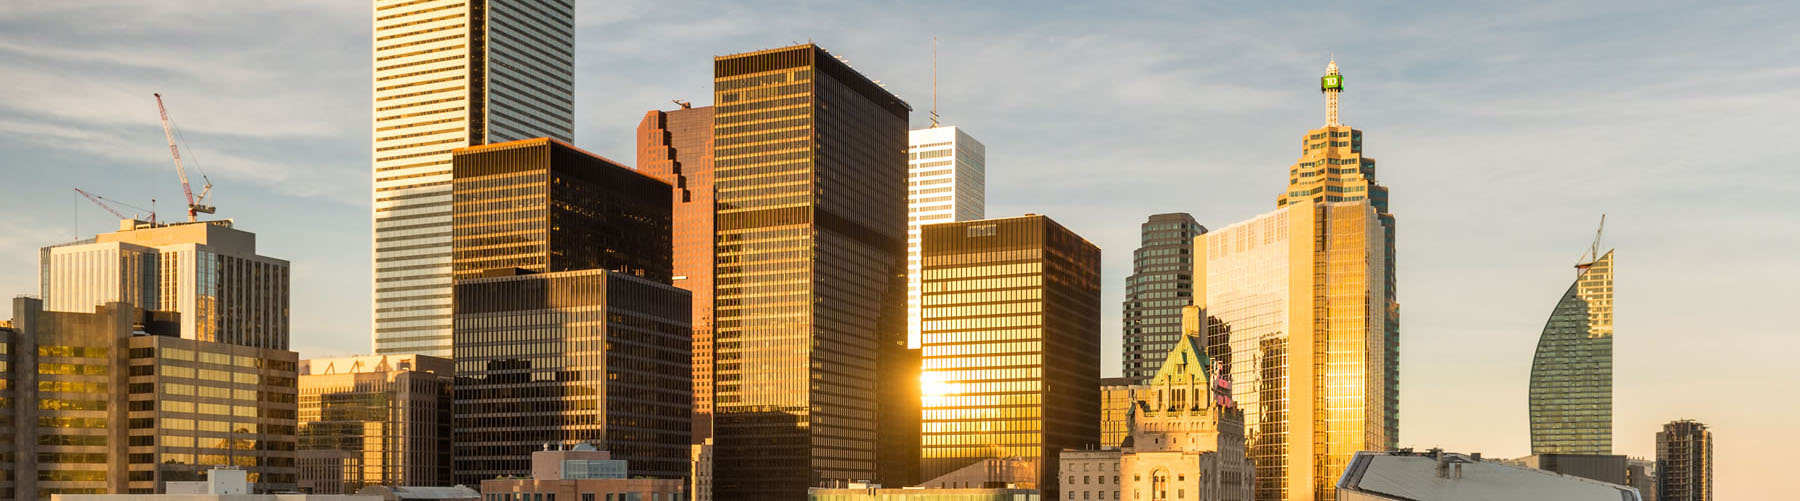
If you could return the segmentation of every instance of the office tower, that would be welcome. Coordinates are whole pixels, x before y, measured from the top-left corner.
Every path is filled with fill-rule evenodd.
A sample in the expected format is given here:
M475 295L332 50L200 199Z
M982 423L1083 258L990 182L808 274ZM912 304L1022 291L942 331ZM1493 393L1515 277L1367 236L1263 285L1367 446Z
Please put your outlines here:
M298 482L300 490L316 494L352 494L369 485L404 486L451 486L451 360L410 354L359 356L300 361L298 388Z
M1335 482L1356 451L1392 449L1396 436L1395 401L1397 303L1393 300L1391 238L1392 216L1386 213L1386 189L1376 184L1373 160L1362 157L1362 132L1336 123L1335 101L1342 82L1333 62L1323 83L1329 101L1327 125L1303 137L1301 160L1290 170L1290 191L1278 201L1279 209L1196 237L1194 270L1196 321L1204 320L1208 355L1230 375L1236 399L1245 411L1246 435L1256 472L1256 500L1332 500Z
M922 232L922 291L923 426L921 473L928 479L986 459L1021 458L1040 462L1039 475L1020 486L1044 490L1045 499L1056 499L1058 450L1091 447L1099 443L1099 303L1100 249L1047 217L1029 216L927 225Z
M123 219L118 232L98 234L95 238L43 248L40 252L41 293L46 311L91 313L100 305L120 301L140 310L178 313L180 338L283 350L289 347L289 262L256 254L255 234L233 228L230 220L155 225Z
M454 267L457 274L453 360L455 365L454 469L457 483L471 485L496 475L528 475L530 453L546 445L592 444L632 463L632 475L679 478L687 473L692 405L691 380L690 293L670 285L671 186L611 161L549 139L532 139L459 149L454 153Z
M453 212L453 268L456 279L481 276L496 269L538 272L602 269L645 277L664 284L671 278L669 185L614 162L546 137L457 149L454 155Z
M671 185L673 213L672 234L673 284L692 293L694 416L692 422L694 444L702 444L712 436L713 374L713 341L712 337L714 229L714 191L712 167L712 128L714 109L710 107L691 108L684 104L680 110L648 112L638 126L636 167L638 171Z
M1100 416L1101 441L1099 445L1103 448L1118 448L1128 433L1128 414L1134 400L1133 392L1144 387L1134 384L1130 378L1120 378L1103 378L1100 382L1101 405Z
M374 351L379 354L415 353L443 357L451 355L451 150L460 147L546 136L567 142L573 137L574 0L489 0L470 2L455 0L375 0L373 8L373 185Z
M1657 495L1661 501L1713 501L1713 441L1711 433L1704 424L1689 419L1669 422L1656 436L1657 457L1656 472L1658 482Z
M908 105L821 48L810 44L715 57L714 173L717 208L714 313L714 374L715 494L721 499L796 499L823 480L871 480L894 485L910 485L908 466L917 464L917 365L905 342L904 265L906 150Z
M173 312L145 311L125 302L108 302L85 313L46 311L39 299L15 298L13 327L5 343L6 385L11 393L4 420L12 427L12 499L46 499L55 494L144 494L164 492L167 482L201 480L208 470L220 464L241 468L257 493L295 488L295 382L297 355L291 351L179 338L180 323Z
M957 126L934 127L912 130L909 135L908 172L907 294L908 346L916 349L919 345L920 323L920 229L923 225L946 222L977 220L985 217L985 146Z
M1133 274L1126 279L1126 297L1123 307L1123 376L1137 384L1146 383L1162 366L1163 359L1182 337L1182 309L1192 304L1193 277L1192 246L1193 238L1208 231L1186 213L1153 214L1141 227L1141 246L1133 253Z
M593 445L631 463L630 475L682 479L689 473L691 401L690 376L689 293L662 282L605 270L584 270L458 280L456 288L454 470L457 484L471 485L500 476L530 475L530 454L546 446Z
M1541 334L1533 360L1529 388L1529 410L1532 450L1534 454L1611 455L1612 423L1612 380L1613 290L1612 251L1591 260L1584 259L1576 266L1577 276L1555 307Z

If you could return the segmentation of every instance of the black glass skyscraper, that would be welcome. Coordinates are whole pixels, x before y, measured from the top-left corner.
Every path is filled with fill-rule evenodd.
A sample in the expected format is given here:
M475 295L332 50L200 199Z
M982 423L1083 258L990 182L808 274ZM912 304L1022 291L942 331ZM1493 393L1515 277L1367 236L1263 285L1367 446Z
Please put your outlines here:
M877 480L885 484L910 485L905 466L917 463L917 367L906 347L904 313L904 240L906 228L908 105L821 48L808 44L715 58L714 173L716 201L715 331L715 492L718 499L801 499L809 487L828 480Z

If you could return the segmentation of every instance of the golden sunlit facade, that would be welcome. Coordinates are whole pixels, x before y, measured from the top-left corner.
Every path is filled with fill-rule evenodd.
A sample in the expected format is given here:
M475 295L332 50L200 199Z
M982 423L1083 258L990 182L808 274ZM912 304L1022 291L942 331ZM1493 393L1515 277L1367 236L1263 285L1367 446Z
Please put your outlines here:
M1039 476L1019 487L1043 489L1046 499L1056 498L1058 472L1055 451L1091 447L1099 441L1099 248L1048 218L1032 215L1023 217L936 224L922 227L922 418L921 475L929 479L986 459L1023 458L1040 462Z
M1387 189L1376 184L1373 160L1362 156L1362 132L1337 124L1337 98L1343 83L1334 61L1321 85L1328 98L1328 124L1303 138L1303 156L1290 170L1288 189L1278 200L1278 210L1195 238L1195 303L1204 317L1207 352L1233 380L1233 395L1245 411L1245 435L1255 468L1256 500L1333 500L1335 482L1357 451L1392 449L1397 438L1398 312L1393 276L1393 216L1387 213Z
M298 385L298 437L299 489L313 494L350 494L370 485L403 486L434 486L451 484L451 360L419 355L375 355L301 361Z

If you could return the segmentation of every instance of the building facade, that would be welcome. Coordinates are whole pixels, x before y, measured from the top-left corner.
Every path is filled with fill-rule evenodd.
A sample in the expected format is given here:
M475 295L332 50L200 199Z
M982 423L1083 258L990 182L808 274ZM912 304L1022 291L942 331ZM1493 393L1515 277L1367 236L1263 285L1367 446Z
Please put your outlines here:
M1182 309L1192 304L1193 278L1192 274L1192 241L1207 230L1186 213L1153 214L1141 227L1141 245L1133 253L1133 273L1126 279L1126 297L1123 307L1123 376L1137 384L1148 382L1162 366L1163 358L1182 337Z
M1119 447L1128 433L1128 415L1134 401L1134 392L1144 387L1134 384L1132 379L1122 378L1102 378L1100 386L1101 401L1100 418L1101 439L1100 448Z
M534 273L602 269L667 283L671 276L670 232L671 216L670 186L615 162L549 138L536 138L457 149L454 154L452 250L454 275L457 279L476 277L498 270L518 270Z
M985 146L956 126L934 126L929 128L912 130L909 135L908 165L907 302L908 328L908 347L919 348L920 322L920 229L923 225L946 222L977 220L985 217Z
M923 416L920 473L928 479L989 458L1021 458L1040 461L1038 476L1019 487L1041 489L1048 498L1058 493L1056 452L1099 445L1099 248L1045 216L1029 215L1021 217L935 224L924 227L922 243L922 352Z
M713 374L713 294L715 209L714 198L712 139L714 108L708 106L667 111L649 111L638 126L636 167L638 171L671 185L673 214L672 235L673 285L693 293L693 377L694 395L693 442L699 445L712 436Z
M451 486L452 365L449 359L408 354L363 356L305 360L300 362L298 386L298 484L301 491L318 494L353 494L370 485L403 486Z
M13 329L4 332L7 398L6 421L11 427L10 488L10 499L48 499L57 494L162 494L170 483L203 480L208 470L220 465L241 468L255 493L295 488L295 382L297 355L290 351L180 338L175 313L144 311L124 302L111 302L86 313L44 311L41 300L15 298Z
M1534 454L1611 455L1612 431L1612 349L1613 322L1612 251L1593 259L1577 265L1577 277L1558 302L1543 330L1534 355L1529 384L1529 410L1532 450Z
M1657 496L1661 501L1713 501L1713 440L1710 430L1703 424L1688 419L1667 423L1663 430L1656 434L1657 452L1656 462Z
M690 381L689 294L662 282L599 269L458 280L457 290L454 451L456 484L473 485L503 475L522 476L529 474L529 455L545 445L595 444L632 464L631 476L683 479L689 473L691 396Z
M46 311L92 313L97 306L120 301L140 310L178 313L181 338L282 350L288 349L290 263L257 254L254 234L233 228L231 220L159 224L123 220L117 232L100 234L88 240L40 249L40 288Z
M811 487L830 480L871 480L904 486L917 462L917 366L905 340L904 259L907 121L910 106L821 48L808 44L715 58L713 142L716 204L714 327L714 373L715 495L721 499L798 499Z
M1335 481L1357 451L1393 449L1397 432L1397 306L1392 278L1392 216L1386 212L1386 189L1375 183L1374 160L1363 157L1362 132L1337 123L1336 103L1342 80L1333 62L1323 84L1328 100L1328 124L1304 137L1302 159L1290 169L1289 191L1278 200L1279 209L1195 238L1195 322L1203 322L1206 351L1231 380L1235 400L1244 410L1249 454L1256 467L1256 500L1331 500Z
M380 354L416 353L442 357L450 356L452 312L451 295L451 206L452 150L460 147L539 137L573 140L574 0L490 0L474 2L455 0L377 0L373 6L373 108L372 121L374 352Z
M617 501L689 501L693 499L686 491L687 484L681 479L665 478L644 478L627 475L633 469L627 460L612 459L610 451L598 450L590 445L582 444L569 449L554 449L531 452L531 475L527 478L484 479L480 483L482 499L496 501L551 501L557 499L588 501L612 500Z

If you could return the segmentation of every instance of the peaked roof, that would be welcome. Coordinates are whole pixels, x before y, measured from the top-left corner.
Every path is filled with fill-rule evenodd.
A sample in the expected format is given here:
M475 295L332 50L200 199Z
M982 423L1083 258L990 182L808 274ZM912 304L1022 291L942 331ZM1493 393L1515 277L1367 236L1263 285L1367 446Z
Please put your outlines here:
M1166 377L1190 375L1200 375L1203 379L1208 375L1211 368L1210 359L1199 345L1197 336L1183 335L1166 357L1162 366L1151 380L1151 384L1161 381Z

